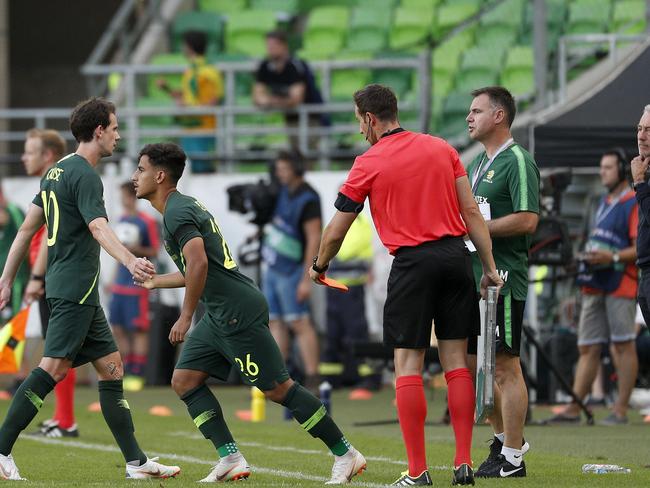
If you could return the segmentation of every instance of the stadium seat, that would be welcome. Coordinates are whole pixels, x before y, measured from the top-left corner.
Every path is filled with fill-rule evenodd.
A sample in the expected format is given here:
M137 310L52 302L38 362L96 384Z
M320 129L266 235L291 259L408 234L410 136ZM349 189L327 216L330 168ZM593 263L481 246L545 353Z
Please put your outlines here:
M346 51L364 51L377 52L383 50L387 43L388 30L391 20L391 10L369 9L366 7L358 7L353 11L348 35Z
M387 10L391 13L398 0L357 0L356 5L358 7L362 7L367 9L380 10Z
M198 10L204 12L212 12L225 14L242 11L247 8L247 0L197 0Z
M463 55L460 68L457 75L455 87L458 92L468 92L476 88L493 84L497 81L502 65L505 49L490 46L489 48L477 47L467 50Z
M396 50L411 49L424 42L430 32L433 20L433 10L424 12L400 7L395 10L395 20L389 34L389 44L390 48Z
M209 45L215 45L217 50L221 50L222 46L222 18L218 13L211 12L188 11L180 14L175 18L172 24L171 29L172 47L174 51L180 51L182 46L182 36L184 32L191 30L195 30L203 32L207 35Z
M351 101L353 93L368 84L371 78L371 71L367 68L351 68L349 69L341 69L333 70L331 74L331 84L330 101ZM357 54L349 55L350 60L361 60L361 57ZM344 59L349 56L337 55L338 60ZM370 59L370 56L366 56L366 60Z
M377 69L373 70L371 82L390 86L395 92L400 101L412 90L412 79L417 77L417 70L410 68L391 68L389 69ZM375 57L384 59L394 57L394 58L415 57L411 53L403 52L378 52Z
M297 14L299 5L297 0L250 0L250 8L258 10L263 10L275 12L277 16L281 16L287 18L289 18Z
M139 122L139 128L155 128L168 129L175 125L175 121L172 115L149 115L140 117ZM169 97L162 98L139 97L136 102L136 108L166 107L176 107L174 100ZM166 136L162 137L144 137L139 140L140 145L163 142L170 142L170 138Z
M576 0L569 5L569 17L566 32L570 34L595 33L607 32L610 20L611 6L610 0Z
M479 12L481 5L480 0L477 3L472 0L456 0L452 3L446 3L440 6L437 12L437 19L433 26L433 34L436 39L441 39L456 26Z
M159 77L166 81L170 88L176 90L181 88L182 73L178 73L152 74L148 76L147 89L148 99L166 100L170 99L169 94L158 87L156 81ZM177 53L164 53L153 56L150 61L149 65L165 66L187 66L188 62L184 55Z
M547 0L547 6L546 12L547 18L547 48L551 54L558 50L558 41L563 32L567 22L568 10L567 0ZM531 2L527 2L525 27L521 35L520 43L532 45L533 31L534 6Z
M323 56L331 56L340 51L343 47L350 20L350 12L349 8L333 6L334 7L319 7L311 11L303 37L303 49L307 52L315 52L319 53Z
M515 97L521 97L528 96L534 93L534 56L533 49L528 46L515 46L509 50L506 56L505 66L501 75L501 84L510 90Z
M612 32L619 32L623 30L628 31L638 29L641 31L645 25L645 20L646 0L620 0L614 4L613 15L613 19Z
M400 7L412 10L417 10L421 12L429 12L430 10L433 15L435 10L440 4L444 3L444 0L401 0Z
M506 0L481 16L480 21L481 28L500 26L504 29L514 30L515 32L519 32L522 26L525 4L525 0Z
M308 12L316 8L323 7L329 7L334 6L351 8L357 5L357 0L299 0L299 8L300 12Z
M472 98L469 92L454 92L445 98L443 103L439 129L438 132L441 136L447 138L457 136L467 130L467 124L466 119L472 100Z
M258 10L247 10L242 12L232 13L229 17L226 27L226 50L230 53L240 53L255 58L262 58L266 56L265 34L270 31L276 28L276 21L274 12Z

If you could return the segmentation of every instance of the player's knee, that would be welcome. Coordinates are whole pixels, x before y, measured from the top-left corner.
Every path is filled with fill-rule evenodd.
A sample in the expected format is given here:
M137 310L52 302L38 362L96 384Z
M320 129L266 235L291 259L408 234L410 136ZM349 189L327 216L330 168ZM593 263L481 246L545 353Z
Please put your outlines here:
M179 397L181 397L186 393L191 390L199 386L196 382L192 377L182 373L177 373L178 370L174 372L172 377L171 384L172 388Z
M275 403L280 404L285 400L287 393L293 384L293 380L288 380L280 384L276 385L276 387L271 390L263 391L264 394L267 399Z
M509 360L496 361L495 376L496 383L502 388L507 387L512 384L524 380L519 362L519 358L513 356L507 359Z

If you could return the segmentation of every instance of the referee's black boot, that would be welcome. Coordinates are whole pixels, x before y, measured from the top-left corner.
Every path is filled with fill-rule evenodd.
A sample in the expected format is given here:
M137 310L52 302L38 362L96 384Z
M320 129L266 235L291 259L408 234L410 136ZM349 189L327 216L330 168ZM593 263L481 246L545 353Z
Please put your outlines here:
M420 475L416 477L412 477L408 475L408 470L403 472L400 478L393 482L392 485L399 486L428 486L433 485L432 481L428 472L428 470L423 471Z
M467 464L461 464L458 468L454 469L454 475L452 481L452 485L475 485L474 474L472 468Z

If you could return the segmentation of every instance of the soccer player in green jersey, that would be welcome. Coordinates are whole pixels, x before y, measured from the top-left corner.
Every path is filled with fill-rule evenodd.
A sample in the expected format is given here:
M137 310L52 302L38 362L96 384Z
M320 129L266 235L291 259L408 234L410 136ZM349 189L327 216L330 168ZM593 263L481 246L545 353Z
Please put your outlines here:
M150 144L143 148L133 179L137 197L149 200L154 208L163 215L163 233L165 248L176 264L180 272L154 276L147 280L140 280L139 284L147 289L185 287L185 296L180 317L170 330L169 339L172 344L185 343L173 374L172 387L186 405L191 418L204 436L212 442L221 460L202 482L226 481L247 478L250 474L250 467L238 449L225 421L219 403L205 383L210 376L226 380L232 365L236 365L244 382L263 391L267 398L286 407L307 432L323 441L335 457L329 484L348 483L352 477L365 469L366 463L364 456L350 445L318 399L289 377L280 351L270 332L268 307L264 297L252 280L240 273L215 219L202 203L177 191L176 186L184 170L186 155L175 143ZM204 302L207 312L186 338L193 315L199 301Z
M519 355L525 303L528 289L528 251L531 235L537 227L539 210L539 170L531 155L512 139L510 130L516 111L515 101L506 88L495 86L472 91L473 99L467 118L469 135L486 149L472 161L467 170L475 199L486 221L492 240L492 250L497 269L504 282L497 305L497 322L495 388L495 411L489 418L495 433L489 455L476 472L476 477L526 477L526 469L523 457L530 447L522 438L528 403L528 395L521 368ZM475 277L481 277L481 265L476 252L472 254ZM470 364L476 365L476 340L470 343Z
M120 138L114 104L100 98L94 98L81 103L73 110L70 120L70 130L79 144L77 151L61 159L42 178L40 188L13 243L0 280L0 309L7 304L18 268L25 256L34 233L45 223L47 228L48 260L46 278L46 296L51 312L42 360L17 390L0 430L0 478L16 480L22 479L11 455L11 450L21 431L27 427L42 405L45 397L66 375L69 369L91 362L97 371L100 402L103 415L126 461L126 477L133 479L171 477L181 472L177 466L166 466L146 457L136 441L129 405L123 396L122 378L123 368L122 361L99 301L98 286L100 246L121 263L139 280L148 279L154 272L153 264L143 258L137 258L122 245L108 224L103 198L102 180L94 169L102 157L111 155Z

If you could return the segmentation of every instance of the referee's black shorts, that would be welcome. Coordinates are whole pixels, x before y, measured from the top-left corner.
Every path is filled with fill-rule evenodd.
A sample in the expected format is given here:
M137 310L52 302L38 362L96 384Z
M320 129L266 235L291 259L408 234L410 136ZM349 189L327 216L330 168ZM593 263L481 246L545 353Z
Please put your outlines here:
M478 302L470 255L461 237L450 237L435 241L426 242L414 247L402 247L397 250L388 281L388 292L384 310L384 344L394 348L409 348L418 349L430 347L432 319L435 325L436 337L441 340L463 339L478 335L480 331L480 324Z

